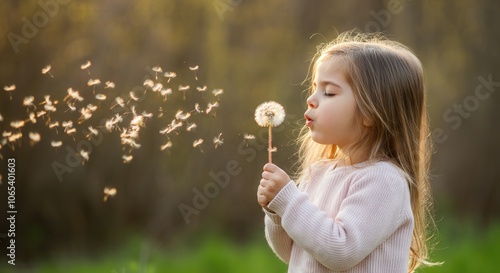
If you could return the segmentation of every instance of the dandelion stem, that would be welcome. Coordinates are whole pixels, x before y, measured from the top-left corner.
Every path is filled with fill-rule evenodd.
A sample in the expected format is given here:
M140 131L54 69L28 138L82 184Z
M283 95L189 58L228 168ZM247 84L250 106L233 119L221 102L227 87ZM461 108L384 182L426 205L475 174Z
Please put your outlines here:
M273 151L272 144L272 126L268 126L268 162L271 163L272 163L272 149Z

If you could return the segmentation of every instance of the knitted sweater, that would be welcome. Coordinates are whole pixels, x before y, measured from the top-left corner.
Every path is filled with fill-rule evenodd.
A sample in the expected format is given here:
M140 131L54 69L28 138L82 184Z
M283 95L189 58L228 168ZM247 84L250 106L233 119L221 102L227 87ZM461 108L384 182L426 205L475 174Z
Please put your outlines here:
M402 170L389 162L362 163L351 166L343 166L335 167L335 163L319 162L312 167L310 180L302 182L298 188L292 180L278 193L267 207L276 213L265 210L265 232L268 243L276 254L289 265L288 273L348 272L353 273L408 273L408 261L413 228L413 217L410 202L409 188Z

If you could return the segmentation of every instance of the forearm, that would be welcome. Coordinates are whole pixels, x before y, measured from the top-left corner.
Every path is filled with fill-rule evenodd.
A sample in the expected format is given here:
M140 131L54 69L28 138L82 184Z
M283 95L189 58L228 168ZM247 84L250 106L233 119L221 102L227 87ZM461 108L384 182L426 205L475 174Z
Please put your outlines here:
M279 216L275 214L265 211L266 214L265 219L265 236L267 241L271 248L278 257L286 263L288 264L290 260L292 246L293 242L281 225L281 220Z

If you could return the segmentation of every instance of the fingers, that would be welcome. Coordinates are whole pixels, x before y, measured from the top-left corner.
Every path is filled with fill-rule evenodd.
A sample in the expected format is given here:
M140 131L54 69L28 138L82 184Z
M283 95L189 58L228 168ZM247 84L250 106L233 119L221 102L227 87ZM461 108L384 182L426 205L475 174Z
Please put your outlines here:
M263 170L266 171L273 172L277 170L278 169L280 168L276 166L276 165L272 163L268 163L264 165Z

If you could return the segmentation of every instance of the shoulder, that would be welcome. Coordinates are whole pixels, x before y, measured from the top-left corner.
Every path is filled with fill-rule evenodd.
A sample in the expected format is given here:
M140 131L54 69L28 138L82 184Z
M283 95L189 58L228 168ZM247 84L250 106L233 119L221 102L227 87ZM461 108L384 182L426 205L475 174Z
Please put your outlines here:
M353 166L351 170L353 173L353 185L372 188L376 188L380 190L395 191L409 191L408 184L404 171L394 164L387 161L379 161L377 162L368 162Z

